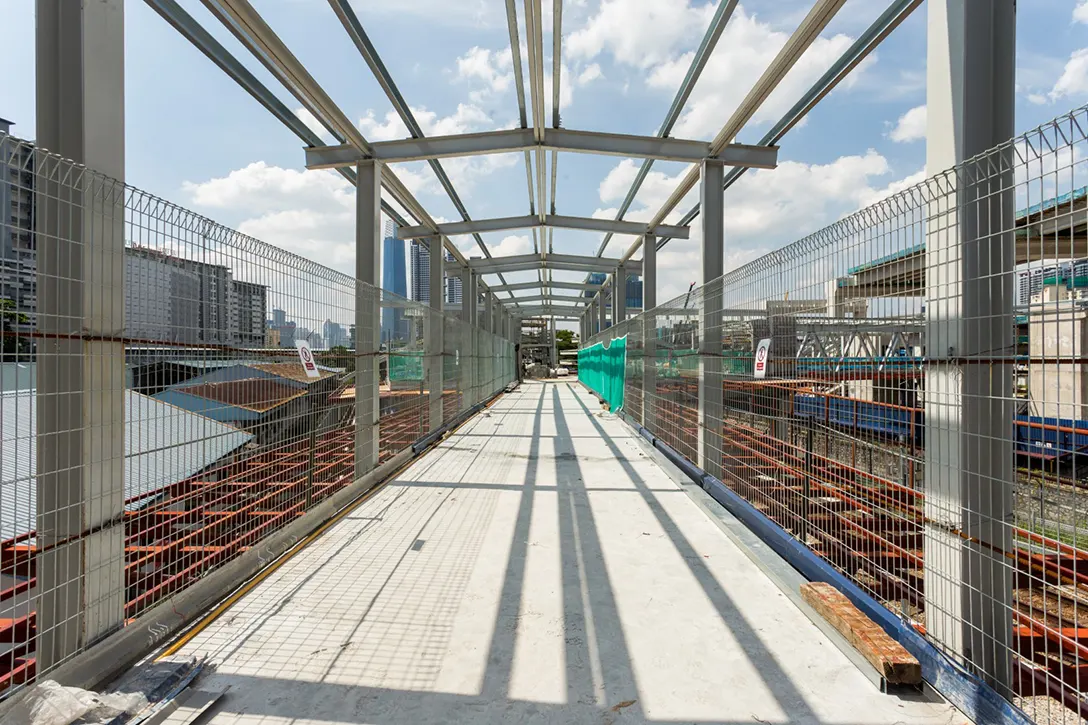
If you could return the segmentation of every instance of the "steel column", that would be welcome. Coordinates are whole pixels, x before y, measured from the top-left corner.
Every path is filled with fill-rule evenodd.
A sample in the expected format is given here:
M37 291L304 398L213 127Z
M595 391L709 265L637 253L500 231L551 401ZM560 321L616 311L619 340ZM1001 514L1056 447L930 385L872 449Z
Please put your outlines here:
M619 265L613 274L612 287L612 323L614 326L620 324L626 320L626 280L627 274L625 265Z
M607 315L608 311L605 296L607 289L602 289L598 296L598 303L599 325L598 331L603 331L607 329L608 325Z
M644 241L643 250L643 300L642 327L643 349L642 382L642 426L648 430L654 431L655 420L654 415L656 404L656 311L656 251L657 238L649 234Z
M36 33L37 143L112 179L90 174L40 180L36 198L38 330L51 339L39 343L37 362L37 480L36 645L37 673L42 674L81 650L86 644L122 626L125 594L123 542L125 409L124 346L118 339L124 327L123 249L125 144L124 83L124 0L81 3L38 0Z
M939 197L927 210L926 301L928 365L925 372L926 462L925 592L928 634L962 659L1002 694L1010 695L1012 590L1015 569L1002 554L1012 550L1013 493L1015 486L1013 359L1015 348L1013 305L1014 243L1012 149L986 154L988 150L1009 140L1014 132L1016 16L1015 0L929 0L928 9L927 104L927 175L932 176L965 162L977 164L946 177L956 190ZM973 356L1006 358L1007 363L970 364Z
M555 319L553 316L550 320L550 352L551 366L554 370L558 368L558 355L556 335L556 328Z
M430 271L429 284L430 310L427 317L426 342L425 348L428 359L427 382L429 393L429 430L433 431L441 427L443 415L442 399L444 388L443 374L444 360L444 322L445 282L445 256L440 235L428 238Z
M468 408L474 405L476 401L476 386L478 362L477 357L477 343L479 338L477 324L478 306L478 276L467 266L462 268L462 317L465 324L463 328L465 337L461 355L463 395L464 407Z
M380 314L381 300L380 277L381 223L381 184L384 163L379 161L364 161L357 165L356 204L356 383L355 408L356 425L355 436L355 476L357 480L377 466L379 457L380 410L379 389Z
M718 161L706 161L701 165L700 182L700 201L702 212L702 290L700 300L700 319L699 432L698 449L699 467L716 477L721 478L722 470L723 385L721 361L721 344L722 294L720 278L724 271L724 218L723 199L724 165Z

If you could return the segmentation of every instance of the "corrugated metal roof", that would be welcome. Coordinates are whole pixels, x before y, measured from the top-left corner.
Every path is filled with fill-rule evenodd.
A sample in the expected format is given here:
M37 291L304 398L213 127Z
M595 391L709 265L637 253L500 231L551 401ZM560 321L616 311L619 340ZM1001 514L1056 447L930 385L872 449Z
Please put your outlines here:
M193 475L252 439L252 435L232 427L127 389L125 395L125 499L149 493ZM36 528L36 391L0 392L0 541Z
M322 366L318 365L319 378L310 378L300 362L279 362L277 363L247 363L248 367L273 375L298 382L310 384L331 376L333 372Z
M168 390L192 395L228 405L258 412L266 412L306 393L305 389L284 384L269 378L251 378L240 380L234 380L219 382L205 382L194 385L181 384Z

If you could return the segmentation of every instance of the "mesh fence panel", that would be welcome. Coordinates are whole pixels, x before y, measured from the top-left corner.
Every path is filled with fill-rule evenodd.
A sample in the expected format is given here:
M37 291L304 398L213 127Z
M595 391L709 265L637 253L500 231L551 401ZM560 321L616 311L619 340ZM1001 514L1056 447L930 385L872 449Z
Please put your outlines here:
M360 397L377 402L377 461L382 463L508 384L513 377L513 346L454 317L364 284L353 277L275 248L131 186L100 176L15 138L0 134L0 376L0 695L69 660L94 642L145 613L282 528L371 469L376 460L356 461L357 450L368 450L356 416ZM442 346L426 349L427 332L441 330ZM381 340L381 320L388 316L393 335ZM473 398L467 381L478 380Z
M956 168L923 181L705 285L592 337L585 346L626 336L625 410L663 441L713 475L962 664L1010 698L1044 698L1032 708L1043 720L1088 715L1088 479L1088 221L1088 109L1080 108Z

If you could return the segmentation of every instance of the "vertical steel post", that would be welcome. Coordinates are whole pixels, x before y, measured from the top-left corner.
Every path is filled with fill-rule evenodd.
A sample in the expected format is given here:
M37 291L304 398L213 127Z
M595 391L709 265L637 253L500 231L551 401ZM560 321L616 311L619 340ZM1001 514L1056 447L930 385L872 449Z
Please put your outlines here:
M443 375L444 347L445 258L441 236L435 236L428 239L430 264L429 286L430 308L427 318L426 343L425 347L428 358L427 372L429 395L429 430L433 431L441 427L443 415L442 403L444 387Z
M613 326L623 323L626 319L626 266L621 264L617 266L616 271L613 275L612 284L612 322Z
M462 352L462 364L466 366L467 375L465 401L466 407L471 407L477 403L477 383L479 375L478 344L479 340L478 319L478 287L479 277L466 266L463 281L463 292L462 313L467 326L466 330L467 338L465 348Z
M643 334L642 424L647 430L655 431L654 411L656 404L656 326L654 309L656 305L656 235L649 234L644 237L643 250Z
M934 176L958 164L971 164L948 177L927 212L926 267L926 436L925 561L924 584L928 632L1003 694L1010 694L1012 590L1015 571L1002 554L1012 550L1013 491L1015 486L1013 359L1016 344L1013 305L1014 242L1012 149L994 152L973 163L970 159L1010 140L1014 132L1016 17L1015 0L929 0L928 9L927 104L927 175Z
M607 329L608 325L607 315L608 309L605 294L607 288L602 288L598 295L598 305L599 323L598 331L601 332Z
M551 366L553 369L557 369L559 364L558 357L556 334L556 324L555 319L553 316L550 320L550 354Z
M699 365L699 430L698 447L699 467L719 479L722 474L722 461L723 389L721 351L722 292L720 278L724 272L724 206L723 202L724 166L720 160L706 159L701 163L700 212L702 227L702 290L700 296Z
M382 161L360 161L357 166L356 206L356 373L355 416L356 420L355 441L355 474L357 479L377 466L379 458L380 420L379 377L380 321L382 294L380 287L381 211L381 191Z
M94 174L40 178L36 204L38 330L47 337L38 343L36 400L37 464L36 661L41 675L123 624L125 595L124 564L124 530L125 350L119 340L124 328L124 175L125 171L124 26L123 0L84 3L38 0L36 28L37 142L44 148L87 166Z

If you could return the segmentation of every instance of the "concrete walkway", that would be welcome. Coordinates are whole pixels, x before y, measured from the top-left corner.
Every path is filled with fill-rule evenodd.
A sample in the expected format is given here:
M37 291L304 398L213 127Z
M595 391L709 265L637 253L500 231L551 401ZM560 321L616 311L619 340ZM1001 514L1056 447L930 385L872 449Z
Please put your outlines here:
M644 451L630 429L600 409L595 399L574 382L526 384L478 416L287 563L188 644L181 656L208 654L217 669L201 686L231 686L210 722L270 725L282 723L705 723L944 724L965 722L950 706L885 697L817 630Z

